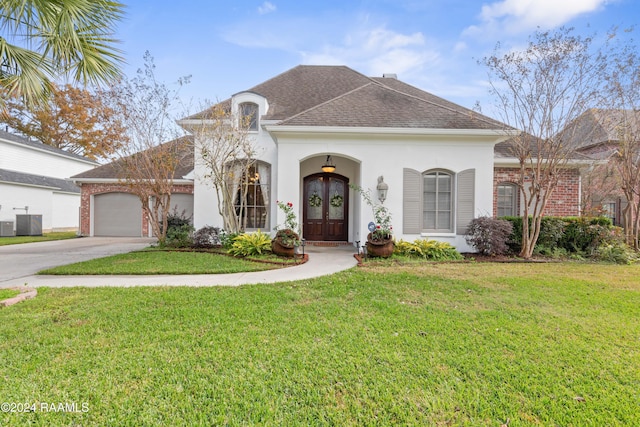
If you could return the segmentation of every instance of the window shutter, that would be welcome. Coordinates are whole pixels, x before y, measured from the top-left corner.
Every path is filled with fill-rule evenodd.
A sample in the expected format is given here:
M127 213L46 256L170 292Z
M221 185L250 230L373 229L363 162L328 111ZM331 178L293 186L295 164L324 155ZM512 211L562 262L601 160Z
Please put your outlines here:
M403 171L403 234L419 234L421 230L422 202L422 176L420 172L410 169L405 168Z
M461 235L466 234L468 226L471 221L474 217L475 205L474 197L475 195L475 169L468 169L459 173L457 177L457 202L456 225L456 234Z

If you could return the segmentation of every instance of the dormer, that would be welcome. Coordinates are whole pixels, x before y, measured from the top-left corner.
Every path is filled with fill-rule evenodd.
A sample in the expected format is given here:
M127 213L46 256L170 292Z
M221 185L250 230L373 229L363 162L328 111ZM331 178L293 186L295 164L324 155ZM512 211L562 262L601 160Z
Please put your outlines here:
M252 92L242 92L232 96L232 107L234 112L240 123L241 123L248 127L249 132L258 132L260 129L260 121L261 117L267 114L268 108L268 101L264 97Z

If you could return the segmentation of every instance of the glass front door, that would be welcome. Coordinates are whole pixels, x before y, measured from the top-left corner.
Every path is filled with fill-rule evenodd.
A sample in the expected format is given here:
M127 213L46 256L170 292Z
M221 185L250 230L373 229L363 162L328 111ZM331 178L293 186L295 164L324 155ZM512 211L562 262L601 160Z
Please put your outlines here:
M305 239L315 241L346 241L348 237L348 178L339 175L324 173L320 173L306 177L304 182L303 234Z

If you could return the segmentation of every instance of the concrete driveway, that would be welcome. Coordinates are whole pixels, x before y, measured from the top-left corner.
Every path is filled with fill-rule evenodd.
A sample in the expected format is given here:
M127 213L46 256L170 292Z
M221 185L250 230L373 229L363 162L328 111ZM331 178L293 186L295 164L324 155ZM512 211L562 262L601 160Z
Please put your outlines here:
M149 246L154 243L157 239L145 238L107 237L85 237L73 239L1 246L0 247L0 287L3 287L3 282L30 276L44 269L106 256L138 250Z

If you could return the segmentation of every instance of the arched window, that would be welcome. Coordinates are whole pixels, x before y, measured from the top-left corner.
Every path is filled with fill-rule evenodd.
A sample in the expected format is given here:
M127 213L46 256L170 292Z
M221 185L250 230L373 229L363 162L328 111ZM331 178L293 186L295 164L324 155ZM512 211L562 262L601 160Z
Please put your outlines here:
M502 183L497 186L497 217L514 216L519 216L518 201L518 188L515 184L509 183Z
M435 171L429 171L423 174L423 228L428 231L447 232L453 232L454 226L454 218L453 214L454 208L454 174L444 171L437 170Z
M244 230L261 229L269 229L270 195L270 167L267 163L258 162L242 173L234 174L242 179L234 183L234 206L236 213L241 219L241 223Z
M253 103L243 103L239 105L240 113L241 123L248 131L258 131L258 115L259 109L257 104Z

